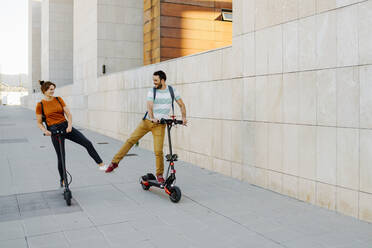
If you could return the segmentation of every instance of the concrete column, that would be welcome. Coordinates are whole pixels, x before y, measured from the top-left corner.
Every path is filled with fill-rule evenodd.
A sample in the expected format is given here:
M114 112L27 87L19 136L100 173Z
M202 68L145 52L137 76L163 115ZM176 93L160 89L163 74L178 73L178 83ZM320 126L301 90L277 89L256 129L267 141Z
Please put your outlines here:
M74 7L73 48L74 57L73 62L74 70L73 74L74 88L76 94L87 94L89 90L94 92L96 87L97 75L97 0L82 0L78 1L74 1Z
M29 13L29 21L28 53L29 53L28 60L28 85L26 86L31 93L34 90L38 90L39 86L38 81L41 77L41 0L29 0L29 9L28 7Z
M59 87L63 85L72 84L73 82L73 0L44 0L42 3L42 45L41 52L42 56L41 60L42 68L41 72L43 80L50 80L56 83Z

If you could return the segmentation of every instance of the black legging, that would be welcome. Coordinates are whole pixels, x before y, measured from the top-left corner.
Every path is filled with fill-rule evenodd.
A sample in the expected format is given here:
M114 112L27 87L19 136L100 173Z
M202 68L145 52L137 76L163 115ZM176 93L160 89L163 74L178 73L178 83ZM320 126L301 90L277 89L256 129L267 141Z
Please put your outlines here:
M64 162L65 160L65 139L68 139L85 147L87 150L89 154L95 161L98 164L102 163L102 160L98 154L90 141L79 131L73 127L72 126L72 130L70 133L66 133L65 135L61 137L62 150ZM61 180L63 178L62 159L60 150L58 138L56 136L52 136L51 138L52 142L57 154L58 160L58 169L60 176ZM54 125L48 128L48 130L52 131L57 130L66 130L67 126L67 122L65 122L60 124Z

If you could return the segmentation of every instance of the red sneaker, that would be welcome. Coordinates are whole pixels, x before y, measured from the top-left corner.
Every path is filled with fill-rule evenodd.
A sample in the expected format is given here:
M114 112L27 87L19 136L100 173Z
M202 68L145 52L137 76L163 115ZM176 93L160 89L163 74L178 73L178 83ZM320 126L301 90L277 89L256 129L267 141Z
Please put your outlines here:
M165 182L165 181L162 175L157 175L157 181L162 184L166 183Z
M112 172L114 169L118 167L118 164L116 163L111 163L108 167L105 172L108 173Z

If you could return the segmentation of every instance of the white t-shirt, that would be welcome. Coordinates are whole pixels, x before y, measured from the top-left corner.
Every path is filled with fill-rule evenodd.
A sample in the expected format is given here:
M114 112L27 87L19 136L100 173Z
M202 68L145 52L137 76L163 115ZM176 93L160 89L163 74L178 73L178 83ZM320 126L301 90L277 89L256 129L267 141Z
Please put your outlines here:
M164 90L156 89L156 97L154 102L153 88L151 88L148 92L147 97L147 101L153 101L154 103L153 108L154 119L169 118L170 113L172 109L172 100L171 95L169 90L169 86ZM175 100L175 101L181 99L180 95L174 87L172 87L174 92ZM149 115L147 115L147 119L150 119Z

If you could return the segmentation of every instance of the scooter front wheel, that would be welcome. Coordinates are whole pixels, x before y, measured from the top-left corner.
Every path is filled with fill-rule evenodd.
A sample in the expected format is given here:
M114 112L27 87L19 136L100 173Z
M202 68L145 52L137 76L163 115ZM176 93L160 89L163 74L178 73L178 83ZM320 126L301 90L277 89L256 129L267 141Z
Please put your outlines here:
M182 194L180 188L176 186L172 186L174 187L171 187L169 191L172 193L169 196L170 200L175 203L179 202L181 198Z

